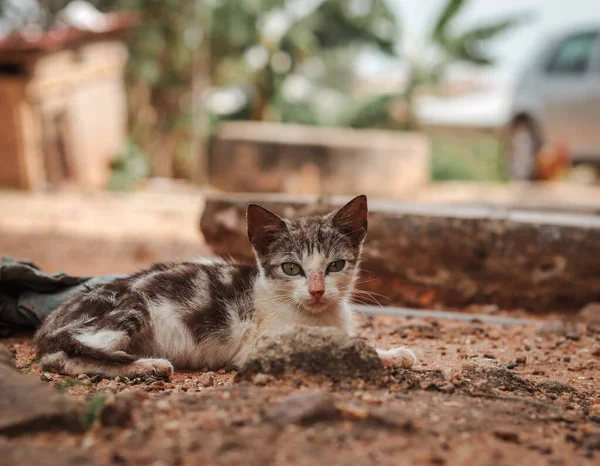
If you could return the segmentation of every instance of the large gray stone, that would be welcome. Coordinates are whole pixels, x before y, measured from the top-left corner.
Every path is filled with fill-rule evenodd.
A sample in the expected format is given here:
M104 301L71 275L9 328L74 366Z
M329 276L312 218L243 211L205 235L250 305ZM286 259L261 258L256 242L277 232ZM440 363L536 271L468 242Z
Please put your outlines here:
M50 446L44 446L18 443L0 439L0 463L5 465L16 466L49 465L47 466L93 466L98 464L92 455L86 452L75 450L54 448Z
M10 355L3 345L0 346L0 435L13 436L43 430L62 430L81 431L83 428L81 420L81 410L75 402L69 399L32 377L21 373L10 363Z
M240 370L236 376L238 380L249 380L258 374L266 374L278 376L297 371L324 376L336 380L360 378L365 379L378 378L383 371L383 365L374 348L358 338L351 338L341 331L334 328L292 326L276 334L262 337L258 342L246 365Z

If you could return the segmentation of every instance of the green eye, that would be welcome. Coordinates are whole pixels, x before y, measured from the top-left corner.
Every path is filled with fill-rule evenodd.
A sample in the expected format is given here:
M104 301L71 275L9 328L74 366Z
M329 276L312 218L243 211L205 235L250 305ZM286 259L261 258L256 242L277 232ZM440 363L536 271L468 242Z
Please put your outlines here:
M292 262L289 262L282 264L282 269L285 274L292 276L296 276L302 273L302 268L297 264Z
M330 263L328 267L327 268L327 272L337 272L341 271L344 267L345 265L345 261L343 260L337 260L331 263Z

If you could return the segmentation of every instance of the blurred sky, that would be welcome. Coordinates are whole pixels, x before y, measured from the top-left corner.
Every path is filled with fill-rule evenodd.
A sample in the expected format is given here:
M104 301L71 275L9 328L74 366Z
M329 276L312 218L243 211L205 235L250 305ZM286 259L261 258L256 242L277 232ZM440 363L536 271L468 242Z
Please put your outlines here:
M510 79L514 77L522 63L536 46L550 32L581 23L588 24L595 22L600 25L600 0L471 0L456 22L457 30L462 27L491 21L521 11L534 13L534 17L530 22L507 34L493 44L492 49L498 58L498 63L494 71L495 76ZM399 13L403 31L402 51L410 53L418 53L420 43L431 28L434 21L447 0L388 0L389 4ZM372 55L365 55L361 60L359 71L364 75L392 72L397 65Z

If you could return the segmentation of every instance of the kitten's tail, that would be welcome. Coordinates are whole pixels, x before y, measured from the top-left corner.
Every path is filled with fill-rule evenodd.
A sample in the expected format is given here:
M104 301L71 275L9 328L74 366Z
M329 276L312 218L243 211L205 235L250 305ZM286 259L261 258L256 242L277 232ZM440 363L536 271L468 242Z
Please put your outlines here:
M83 344L74 338L70 337L71 342L68 348L65 352L72 357L88 357L109 364L128 364L138 359L138 358L123 351L114 351L99 349Z
M138 359L138 358L123 351L116 351L96 348L85 344L76 339L73 335L68 332L61 332L57 335L49 336L48 335L38 334L35 340L35 345L37 348L38 358L45 354L49 354L62 351L70 357L84 357L93 359L106 364L128 364Z

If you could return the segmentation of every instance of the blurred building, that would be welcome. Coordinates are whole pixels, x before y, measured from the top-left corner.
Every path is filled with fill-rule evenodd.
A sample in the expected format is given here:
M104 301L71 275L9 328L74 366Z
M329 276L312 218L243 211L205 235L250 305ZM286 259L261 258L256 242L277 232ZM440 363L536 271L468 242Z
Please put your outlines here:
M88 28L66 24L61 27L45 31L40 28L31 28L11 34L0 41L0 186L24 189L33 189L71 184L92 188L104 186L110 174L110 161L123 147L126 136L126 99L123 80L127 51L122 34L135 23L135 17L127 14L103 15L101 23Z

